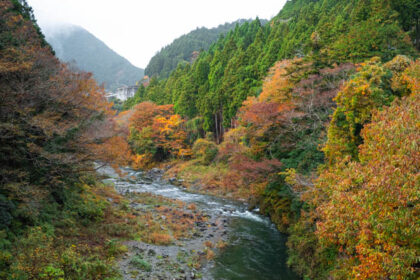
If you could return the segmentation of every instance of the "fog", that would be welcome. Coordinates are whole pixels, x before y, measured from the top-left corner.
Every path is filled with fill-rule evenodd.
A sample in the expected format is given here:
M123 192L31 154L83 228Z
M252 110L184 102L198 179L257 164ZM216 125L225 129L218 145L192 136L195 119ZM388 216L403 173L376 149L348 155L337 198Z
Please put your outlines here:
M28 4L33 7L35 16L44 33L49 36L55 32L68 31L69 24L78 25L86 29L115 51L129 60L136 66L145 68L151 57L164 46L169 44L176 38L198 27L215 27L226 22L231 22L241 18L255 18L270 19L280 11L286 0L210 0L205 1L199 0L180 0L176 1L164 0L147 1L135 0L27 0Z

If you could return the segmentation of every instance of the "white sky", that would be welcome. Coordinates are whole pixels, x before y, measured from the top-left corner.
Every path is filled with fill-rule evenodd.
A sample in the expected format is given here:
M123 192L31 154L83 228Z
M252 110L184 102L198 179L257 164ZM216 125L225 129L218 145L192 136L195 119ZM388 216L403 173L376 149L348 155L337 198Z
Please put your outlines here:
M86 29L118 53L126 58L136 66L145 68L151 57L163 47L169 44L176 38L193 30L197 27L213 27L226 22L231 22L241 18L253 18L257 16L262 19L269 19L276 15L287 0L150 0L146 1L142 0L27 0L28 4L33 7L36 18L42 28L53 27L60 23L68 23L78 25Z

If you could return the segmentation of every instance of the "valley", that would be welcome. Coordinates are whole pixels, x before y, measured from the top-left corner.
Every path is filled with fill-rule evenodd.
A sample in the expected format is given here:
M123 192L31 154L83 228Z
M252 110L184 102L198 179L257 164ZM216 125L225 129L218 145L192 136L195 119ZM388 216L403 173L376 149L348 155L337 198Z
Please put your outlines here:
M371 0L290 0L270 19L243 19L209 28L198 28L178 38L155 53L144 70L133 65L84 28L73 25L49 33L38 25L35 12L25 0L3 0L0 8L0 280L120 279L280 279L418 279L420 249L418 240L419 226L420 113L419 4L414 0L383 1ZM151 24L138 33L143 35L155 25Z

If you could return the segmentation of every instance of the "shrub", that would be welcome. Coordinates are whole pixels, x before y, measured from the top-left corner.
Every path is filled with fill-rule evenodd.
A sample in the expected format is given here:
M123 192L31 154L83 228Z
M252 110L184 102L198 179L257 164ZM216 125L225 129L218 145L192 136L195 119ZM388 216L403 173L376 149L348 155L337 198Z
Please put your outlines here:
M167 245L172 243L172 241L173 241L171 236L167 234L154 232L150 236L150 242L154 244L161 245Z
M202 164L208 165L214 160L218 153L218 149L217 145L213 142L205 139L199 139L194 143L193 148L193 153L195 158L199 160Z
M64 271L59 268L57 268L52 265L49 265L43 269L42 274L41 272L39 276L40 278L38 279L43 279L50 280L55 279L60 280L64 280Z
M131 259L130 263L137 268L148 272L152 271L152 266L145 260L140 256L142 255L136 255Z

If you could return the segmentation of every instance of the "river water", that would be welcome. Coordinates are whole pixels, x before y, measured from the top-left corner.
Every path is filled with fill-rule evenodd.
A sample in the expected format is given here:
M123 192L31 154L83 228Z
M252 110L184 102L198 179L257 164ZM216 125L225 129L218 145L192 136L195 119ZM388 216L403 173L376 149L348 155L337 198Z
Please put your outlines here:
M289 280L300 279L286 265L287 256L285 243L287 237L278 231L268 218L261 215L256 211L248 211L246 205L229 200L207 195L191 193L169 183L158 174L151 175L140 171L136 171L126 168L122 170L128 174L122 179L110 168L102 168L99 172L110 177L109 181L113 183L118 191L122 193L131 192L147 192L190 203L194 203L201 209L211 215L216 215L228 219L229 223L228 240L229 245L215 258L213 265L204 271L203 279L224 279L275 280Z

